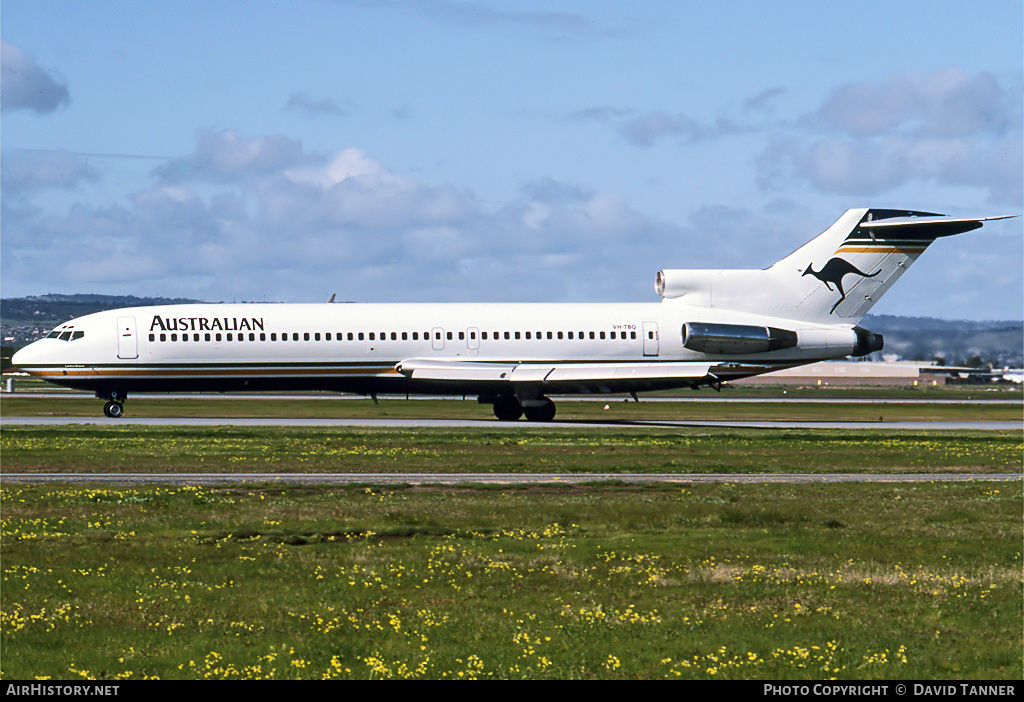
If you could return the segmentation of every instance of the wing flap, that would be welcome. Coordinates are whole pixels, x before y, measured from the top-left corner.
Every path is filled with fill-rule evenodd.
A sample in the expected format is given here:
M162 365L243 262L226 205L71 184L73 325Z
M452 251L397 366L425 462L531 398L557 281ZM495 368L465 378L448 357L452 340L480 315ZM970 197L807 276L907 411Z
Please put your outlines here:
M481 382L500 382L542 384L618 381L674 380L701 379L709 376L710 363L655 363L649 362L627 363L520 363L516 364L481 361L448 361L433 359L407 359L396 365L396 370L414 380Z
M396 371L414 380L463 381L471 382L488 381L498 382L509 381L517 364L457 361L448 361L429 359L409 359L398 363L395 367Z

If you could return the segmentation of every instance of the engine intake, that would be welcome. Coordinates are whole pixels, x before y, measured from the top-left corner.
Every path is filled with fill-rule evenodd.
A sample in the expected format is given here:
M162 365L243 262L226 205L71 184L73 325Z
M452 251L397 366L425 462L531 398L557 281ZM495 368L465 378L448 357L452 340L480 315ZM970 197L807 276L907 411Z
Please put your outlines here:
M704 323L685 323L682 328L683 346L689 350L709 354L723 354L736 355L762 353L796 347L798 339L795 331L763 326Z

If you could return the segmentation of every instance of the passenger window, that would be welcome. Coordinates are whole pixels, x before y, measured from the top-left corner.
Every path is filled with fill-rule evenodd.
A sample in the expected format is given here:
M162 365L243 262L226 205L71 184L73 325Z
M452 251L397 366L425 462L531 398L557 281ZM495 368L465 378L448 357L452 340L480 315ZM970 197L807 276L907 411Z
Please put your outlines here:
M151 333L150 333L147 339L151 342L155 341L155 335ZM58 336L59 336L55 331L52 335L51 333L51 338Z

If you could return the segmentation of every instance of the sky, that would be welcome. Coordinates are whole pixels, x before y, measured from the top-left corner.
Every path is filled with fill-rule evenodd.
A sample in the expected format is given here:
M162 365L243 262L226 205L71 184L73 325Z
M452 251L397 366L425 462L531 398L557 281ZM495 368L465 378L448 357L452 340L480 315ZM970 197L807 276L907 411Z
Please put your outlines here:
M1024 9L1020 1L702 2L323 0L90 1L4 0L0 8L2 63L0 78L0 294L101 293L224 301L355 302L500 301L656 301L654 274L661 268L765 268L810 240L852 207L878 207L974 216L1023 214ZM1024 318L1024 217L936 242L871 313L975 320Z

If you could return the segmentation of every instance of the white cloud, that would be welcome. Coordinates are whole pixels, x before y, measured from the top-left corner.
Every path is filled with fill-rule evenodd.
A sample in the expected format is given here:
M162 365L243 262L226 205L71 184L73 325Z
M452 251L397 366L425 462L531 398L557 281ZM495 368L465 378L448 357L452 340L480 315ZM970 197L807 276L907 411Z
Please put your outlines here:
M31 194L41 190L52 188L67 190L77 189L82 182L95 182L100 178L99 173L90 165L87 157L64 150L34 150L15 149L4 152L0 172L0 185L5 193L9 195Z
M815 112L797 121L795 128L784 130L757 156L759 182L764 189L789 189L797 182L806 182L821 192L880 197L912 182L980 188L992 203L1022 206L1021 84L1006 89L989 73L970 75L955 67L924 74L894 74L880 81L846 85L835 90Z
M305 113L308 118L316 117L321 115L336 116L341 117L347 115L348 111L340 106L331 98L314 99L304 92L293 92L285 106L285 111L292 110L297 110Z
M957 137L982 133L1001 134L1019 123L1019 106L1008 91L1004 90L992 75L985 72L969 75L956 66L929 73L913 73L893 74L880 81L845 85L834 91L817 112L816 117L825 128L833 128L857 137L891 135L895 133L913 134L923 137Z
M199 133L197 149L193 154L172 160L154 170L154 175L168 182L197 181L227 182L270 175L284 169L320 160L319 156L304 155L302 142L278 134L255 137L246 137L231 129L226 129L219 132L203 131Z
M153 170L153 186L127 195L126 206L77 204L65 216L33 207L4 190L4 250L17 252L3 259L5 283L25 284L39 268L77 289L116 288L135 293L167 293L166 280L183 296L211 299L320 299L327 289L348 300L559 300L586 293L588 299L647 298L662 239L669 226L650 221L613 193L586 191L548 179L525 185L521 199L488 211L470 194L448 185L429 185L390 169L360 149L343 149L329 159L306 153L299 142L280 135L245 137L231 130L199 133L195 151ZM624 292L623 278L635 278Z
M155 171L152 186L127 195L125 205L75 204L64 215L33 201L31 189L18 196L4 188L2 217L4 254L0 261L6 290L35 293L43 270L48 290L124 293L219 300L315 301L337 292L338 299L360 301L591 301L654 300L653 277L658 268L764 267L792 251L831 222L818 222L809 212L788 206L761 214L742 207L706 207L696 211L687 227L659 221L633 209L622 196L543 178L523 185L519 197L499 208L487 209L471 195L448 185L429 185L389 168L363 150L343 149L329 159L307 154L298 142L284 137L243 137L229 131L199 136L195 153L175 159ZM843 172L817 175L839 188ZM844 154L851 174L861 167L853 154ZM924 167L942 157L920 156ZM179 168L202 162L205 168Z
M38 65L35 60L20 49L6 41L0 40L0 64L3 86L0 107L3 111L14 110L32 110L40 114L51 112L70 102L70 95L66 84Z

